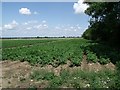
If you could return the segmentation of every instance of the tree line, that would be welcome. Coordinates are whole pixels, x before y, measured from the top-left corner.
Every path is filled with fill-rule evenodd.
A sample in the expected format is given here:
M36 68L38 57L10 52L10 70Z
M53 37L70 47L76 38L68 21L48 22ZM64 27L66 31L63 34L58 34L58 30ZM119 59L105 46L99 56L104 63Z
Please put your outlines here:
M89 6L85 11L86 14L90 16L89 24L90 22L90 24L87 30L83 33L82 37L86 38L87 39L98 41L102 41L111 43L115 45L118 45L119 47L120 43L120 2L83 2L85 3L89 5Z

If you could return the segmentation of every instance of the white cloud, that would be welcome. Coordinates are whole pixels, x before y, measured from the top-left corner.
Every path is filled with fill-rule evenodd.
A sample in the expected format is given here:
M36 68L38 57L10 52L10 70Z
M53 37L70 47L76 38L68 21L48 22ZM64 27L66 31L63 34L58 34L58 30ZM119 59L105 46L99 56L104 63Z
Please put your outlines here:
M19 13L22 14L27 15L31 15L31 13L30 9L26 8L21 8L20 10L19 8Z
M72 29L75 27L70 27Z
M35 26L33 25L38 23L38 21L36 20L30 20L32 21L28 21L21 23L23 26Z
M28 27L25 29L29 30L33 28L32 27Z
M2 27L0 27L0 30L2 30Z
M18 24L14 19L12 22L13 27L14 26L18 25Z
M23 25L28 25L28 23L26 22L24 22Z
M35 30L43 30L48 28L48 25L45 20L41 21L40 23L39 21L36 20L27 21L27 22L22 23L24 29L27 29L27 30L29 29L30 30L30 28L27 27L32 27L33 30L35 29ZM33 28L35 28L33 29Z
M26 22L23 24L28 25L28 23Z
M3 26L5 27L3 28L8 29L12 29L13 28L12 25L8 24Z
M18 23L14 20L13 19L12 23L4 25L4 28L9 30L14 29L17 27Z
M69 29L64 29L66 31Z
M74 31L77 31L75 28Z
M45 24L44 23L43 28L48 28L48 26L49 25Z
M40 14L39 13L35 11L33 14L38 15L36 14Z
M31 22L31 24L35 23L39 23L37 22L39 21L33 20L26 22L30 24Z
M61 28L56 26L55 29L61 29Z
M4 36L80 36L83 32L83 28L84 30L83 26L82 28L80 24L70 25L72 24L58 24L55 26L49 26L49 23L48 23L44 20L41 21L33 20L23 22L18 25L18 24L14 19L12 22L5 25L3 25L3 29L4 29L4 27L7 29L3 30L3 35ZM14 29L12 30L6 30L8 29Z
M76 3L74 3L73 8L74 9L76 14L84 13L84 12L88 7L88 5L87 4L83 4L83 1L85 0L80 0Z
M42 30L48 28L48 25L46 24L41 24L33 26L35 29Z
M82 28L78 26L77 28L80 29Z
M47 27L47 25L45 24L42 26Z
M43 28L42 27L41 23L40 25L33 26L35 27L33 28L39 29Z
M43 19L42 23L46 23L45 19L44 21Z

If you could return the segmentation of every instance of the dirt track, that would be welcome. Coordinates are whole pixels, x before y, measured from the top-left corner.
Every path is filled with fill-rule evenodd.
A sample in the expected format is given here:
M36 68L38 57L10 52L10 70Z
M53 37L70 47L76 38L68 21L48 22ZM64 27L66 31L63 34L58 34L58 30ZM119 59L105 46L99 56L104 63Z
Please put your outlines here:
M29 76L29 74L31 70L31 66L27 64L29 63L26 62L12 61L3 61L2 64L2 79L3 77L2 82L2 87L18 87L20 83L20 85L22 85L22 81L21 83L20 80L26 78L26 80Z
M105 65L101 65L98 63L87 63L86 58L85 60L85 56L84 55L84 60L82 61L81 66L77 67L69 67L70 62L68 60L68 63L64 65L61 65L56 68L55 68L50 65L46 65L45 67L33 66L29 66L31 65L27 62L13 61L8 60L4 61L0 61L0 62L2 65L2 86L3 88L7 88L10 87L8 88L23 87L21 88L30 87L32 85L37 85L39 87L45 87L45 84L47 83L40 82L36 82L30 79L29 77L30 73L31 73L35 70L39 70L42 69L50 71L50 70L54 72L56 74L54 75L59 75L59 74L62 68L63 69L68 69L72 71L74 71L76 69L86 70L91 71L93 70L97 72L97 71L102 70L106 68L113 70L115 69L115 66L111 63Z

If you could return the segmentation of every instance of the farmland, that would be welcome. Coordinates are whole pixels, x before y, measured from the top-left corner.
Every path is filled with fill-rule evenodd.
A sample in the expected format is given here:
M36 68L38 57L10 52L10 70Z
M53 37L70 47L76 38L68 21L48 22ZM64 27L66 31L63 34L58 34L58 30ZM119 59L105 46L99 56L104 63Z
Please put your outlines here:
M48 39L40 39L42 40L36 39L29 39L31 40L27 39L16 39L8 40L10 39L5 39L4 41L3 39L2 45L3 43L2 48L7 48L20 46L31 45L39 43L49 42L50 41L54 41L54 39L46 40Z
M68 87L81 88L85 87L100 88L104 88L115 87L116 79L116 72L114 64L120 59L120 51L107 45L105 45L88 40L80 38L72 38L68 39L48 39L20 40L3 40L2 43L2 58L3 62L9 61L16 62L16 61L21 63L28 62L31 68L32 67L33 67L30 74L29 79L33 79L31 80L38 82L40 81L47 82L47 85L44 83L43 87ZM20 82L26 81L26 77L22 77L22 79L20 79ZM50 67L44 70L43 68L48 67L46 66ZM36 83L33 87L37 87ZM56 72L57 69L57 74ZM31 86L26 86L29 87Z

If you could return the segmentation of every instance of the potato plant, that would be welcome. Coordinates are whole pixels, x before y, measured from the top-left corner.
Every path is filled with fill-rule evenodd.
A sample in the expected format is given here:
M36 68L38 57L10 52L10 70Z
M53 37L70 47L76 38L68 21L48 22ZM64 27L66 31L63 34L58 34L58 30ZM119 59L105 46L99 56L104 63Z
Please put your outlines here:
M2 60L19 60L23 62L24 61L28 61L31 65L40 64L41 66L48 65L46 64L52 65L55 67L56 67L62 64L66 64L68 60L71 62L71 66L78 66L80 65L82 60L83 60L83 55L86 55L87 57L88 62L99 62L102 64L106 64L110 62L110 61L115 62L119 60L120 58L120 51L110 47L111 46L108 46L92 42L88 40L82 39L57 39L59 40L55 39L51 40L47 39L49 40L30 40L24 40L20 41L15 40L11 41L11 40L9 41L3 40L2 56ZM22 47L25 45L29 45L27 44L32 44L31 46L27 47ZM16 47L12 48L11 43L14 45L12 46L16 45L14 46ZM6 47L6 42L11 44L7 44L7 46ZM10 48L7 48L8 47Z

